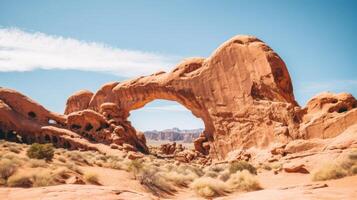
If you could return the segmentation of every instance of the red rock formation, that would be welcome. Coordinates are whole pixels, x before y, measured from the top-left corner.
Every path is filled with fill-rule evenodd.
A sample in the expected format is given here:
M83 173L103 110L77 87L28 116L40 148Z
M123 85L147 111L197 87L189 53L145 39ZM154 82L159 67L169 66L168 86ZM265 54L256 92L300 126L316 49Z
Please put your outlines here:
M90 101L93 95L93 93L87 90L81 90L77 92L69 97L66 103L65 114L69 114L73 112L83 110L88 108Z
M337 136L345 130L350 126L357 123L357 105L357 101L351 94L343 93L338 94L326 93L322 93L309 101L304 109L305 114L300 129L301 138L331 138Z
M237 36L220 46L208 59L199 58L189 59L181 63L170 73L160 72L146 77L142 77L129 81L106 85L91 100L89 108L95 110L99 110L102 104L108 102L114 103L119 106L124 118L128 118L130 110L139 109L147 103L156 99L165 99L179 102L191 111L195 116L204 120L205 128L204 134L195 143L196 149L205 154L210 153L219 157L223 157L230 151L236 148L255 146L264 147L275 141L285 141L296 136L292 135L297 127L294 122L299 120L294 111L299 108L295 102L290 78L284 63L277 54L261 41L256 38L247 36Z
M76 99L79 93L76 93L74 98L70 97L69 104L73 107L65 110L71 110L71 113L67 115L62 115L51 112L27 97L13 90L0 88L0 139L4 138L15 141L21 141L27 143L40 142L38 143L51 142L57 146L72 149L86 149L99 150L93 142L98 142L108 144L112 143L122 145L125 143L132 146L133 150L139 150L145 153L149 153L144 140L138 138L134 129L130 126L128 130L119 125L112 124L106 117L99 113L88 109L74 112L80 104L72 101ZM122 142L118 142L121 138Z
M93 95L89 92L79 92L70 97L67 103L65 116L52 113L17 92L15 96L10 96L5 88L0 91L0 100L2 100L0 129L8 131L12 130L27 133L49 125L49 119L56 121L52 126L66 130L70 129L80 137L108 144L122 145L121 149L147 151L143 134L138 134L127 119L132 110L141 108L146 104L156 99L163 99L176 101L186 107L197 117L202 119L205 125L205 130L194 143L195 149L203 154L208 154L215 158L224 159L228 153L234 150L245 150L251 147L266 148L274 144L279 144L287 148L289 142L298 139L323 138L331 138L338 135L357 121L356 100L349 94L323 94L310 101L305 109L301 109L295 101L290 76L282 59L269 47L257 38L248 36L237 36L224 43L208 58L196 58L188 59L179 64L169 73L161 72L120 83L116 82L106 84ZM277 152L285 152L283 147Z

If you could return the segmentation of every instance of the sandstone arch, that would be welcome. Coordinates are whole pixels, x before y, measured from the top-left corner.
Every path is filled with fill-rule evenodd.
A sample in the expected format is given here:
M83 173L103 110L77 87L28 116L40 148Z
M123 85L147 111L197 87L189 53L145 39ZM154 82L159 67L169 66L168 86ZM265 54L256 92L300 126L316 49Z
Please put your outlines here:
M231 39L222 45L208 58L196 58L188 59L179 64L174 70L168 73L162 72L124 82L106 84L93 96L89 104L89 108L98 111L103 103L110 102L117 105L125 122L130 111L142 107L147 103L156 99L163 99L176 101L183 105L197 117L203 119L205 126L204 134L195 142L196 150L221 157L226 156L229 151L239 148L254 146L263 147L274 141L288 140L294 137L293 133L296 129L294 121L299 121L299 117L294 115L294 109L298 109L294 96L290 76L284 63L274 51L257 38L248 36L238 36ZM275 127L289 131L277 136L271 133ZM259 137L259 140L254 140Z
M191 111L195 116L202 119L205 125L204 133L195 142L195 149L214 158L225 159L231 151L247 149L251 147L265 148L274 143L286 144L294 139L325 138L335 137L357 122L357 101L352 95L344 94L323 94L314 98L308 103L306 108L299 107L295 100L290 76L283 60L269 47L257 38L249 36L236 36L224 43L209 58L191 58L180 63L170 73L160 72L128 81L108 83L103 86L95 93L87 91L81 91L68 98L65 116L51 112L29 98L13 90L0 88L0 137L12 137L17 134L24 136L25 140L29 142L46 140L45 135L49 135L52 143L56 136L58 145L73 149L101 149L110 146L120 150L148 152L144 135L136 132L127 118L131 110L140 108L152 100L159 99L173 100L181 104Z

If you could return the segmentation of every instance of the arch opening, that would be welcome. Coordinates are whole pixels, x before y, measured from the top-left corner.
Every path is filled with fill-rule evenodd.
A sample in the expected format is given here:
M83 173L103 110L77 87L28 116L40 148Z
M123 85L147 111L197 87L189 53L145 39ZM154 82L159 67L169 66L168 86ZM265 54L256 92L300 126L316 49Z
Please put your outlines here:
M174 143L181 144L187 148L193 148L193 141L204 131L205 125L203 120L197 117L187 108L178 102L170 100L156 99L146 103L143 107L141 107L130 111L129 119L132 125L138 132L143 132L146 138L147 145L152 146L159 146L168 143Z

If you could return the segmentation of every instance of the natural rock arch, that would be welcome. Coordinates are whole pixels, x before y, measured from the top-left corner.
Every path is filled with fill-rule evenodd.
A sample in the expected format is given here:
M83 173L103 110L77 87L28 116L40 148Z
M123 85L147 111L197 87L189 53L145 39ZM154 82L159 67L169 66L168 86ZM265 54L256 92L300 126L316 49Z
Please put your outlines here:
M23 136L27 142L42 142L49 139L58 145L72 149L89 149L107 152L115 149L117 154L122 150L148 152L144 135L135 131L128 119L129 111L142 107L147 103L156 99L164 99L176 101L186 107L197 117L202 119L205 125L205 131L195 142L195 149L204 154L209 154L212 158L225 159L233 151L245 150L251 147L264 148L276 143L285 144L295 139L324 138L335 137L357 122L357 101L351 94L323 94L313 98L303 110L295 101L290 77L284 62L271 48L257 38L249 36L236 36L223 44L208 58L196 58L188 59L178 64L174 70L168 73L162 72L119 83L117 82L105 84L94 94L88 91L80 91L71 96L67 102L65 115L53 113L21 93L5 88L0 88L0 137L8 137L13 138L18 135Z
M122 117L126 120L130 111L142 107L147 103L156 99L164 99L176 101L186 107L197 117L202 119L205 125L205 132L195 143L195 149L205 154L209 152L218 157L224 157L231 150L253 146L263 147L274 141L287 140L292 137L296 129L294 120L300 120L293 112L297 104L294 98L290 76L284 63L274 51L257 38L248 36L237 36L223 44L208 58L194 58L185 60L169 73L161 72L132 80L119 83L110 83L103 86L92 98L88 108L99 111L103 103L111 102L118 106ZM284 135L276 136L272 134L274 128L279 127L289 132ZM258 140L254 140L258 137L262 137Z

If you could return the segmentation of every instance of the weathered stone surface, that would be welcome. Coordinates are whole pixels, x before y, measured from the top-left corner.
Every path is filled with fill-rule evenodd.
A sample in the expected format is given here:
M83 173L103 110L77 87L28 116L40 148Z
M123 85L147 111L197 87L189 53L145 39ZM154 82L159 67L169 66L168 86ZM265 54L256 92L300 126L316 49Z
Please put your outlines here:
M100 113L87 109L79 111L74 111L67 115L62 115L51 112L29 98L13 90L0 88L0 138L29 143L37 142L41 143L50 142L59 147L64 147L70 149L99 150L94 142L98 142L106 144L117 143L122 146L125 143L132 145L134 149L141 151L144 153L149 153L143 138L139 139L136 134L135 130L130 125L125 131L125 127L116 124L109 126L109 122L107 118ZM73 110L79 107L72 107ZM122 140L122 142L117 141Z
M292 173L308 173L310 172L306 169L304 164L290 163L283 165L283 169L285 172Z
M350 94L345 93L335 94L330 93L326 92L318 95L310 100L307 105L304 109L305 114L303 117L303 121L300 126L300 130L301 138L307 139L312 138L331 138L337 136L345 130L350 126L357 123L357 100Z
M88 108L90 101L93 95L93 93L87 90L80 90L72 95L68 98L66 103L65 114L69 114L73 112L80 111Z
M204 135L194 144L200 152L222 158L230 151L236 148L256 146L265 147L274 141L289 140L297 127L293 121L296 119L294 110L298 108L294 98L290 77L284 63L276 53L260 40L254 37L246 36L237 36L228 41L221 46L208 59L198 58L188 59L179 64L174 70L169 73L160 72L146 77L142 77L129 81L106 85L91 100L89 108L98 111L103 103L111 102L117 104L126 118L131 110L142 108L147 103L156 99L165 99L179 102L204 121L205 127ZM286 131L275 134L272 132L278 127L283 127Z

